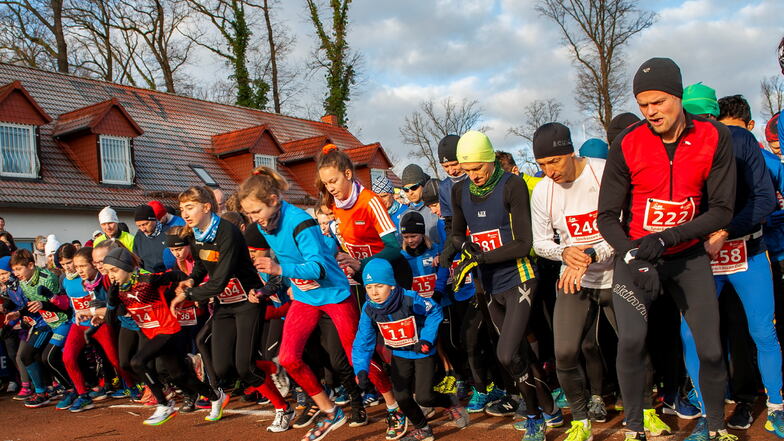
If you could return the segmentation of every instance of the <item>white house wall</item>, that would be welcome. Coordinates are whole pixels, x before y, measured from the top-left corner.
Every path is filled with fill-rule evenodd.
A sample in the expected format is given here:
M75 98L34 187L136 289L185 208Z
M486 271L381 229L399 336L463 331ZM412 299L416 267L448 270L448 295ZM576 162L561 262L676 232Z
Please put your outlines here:
M32 239L39 235L55 234L60 242L70 241L78 239L83 243L89 240L93 231L100 229L98 221L98 210L91 211L81 210L30 209L12 208L0 208L0 216L4 218L6 223L5 229L11 233L15 239L26 240ZM133 219L133 213L118 213L121 222L126 222L133 234L137 230Z

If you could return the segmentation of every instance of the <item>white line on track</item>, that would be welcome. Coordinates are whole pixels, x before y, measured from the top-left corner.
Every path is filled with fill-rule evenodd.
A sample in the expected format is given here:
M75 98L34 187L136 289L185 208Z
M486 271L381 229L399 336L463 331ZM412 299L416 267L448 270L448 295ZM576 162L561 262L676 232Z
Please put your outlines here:
M274 417L275 413L276 412L264 410L231 409L224 409L223 413L228 414L247 415L259 417ZM108 406L109 408L128 409L148 409L153 410L153 406L147 406L136 404L131 405L112 405Z

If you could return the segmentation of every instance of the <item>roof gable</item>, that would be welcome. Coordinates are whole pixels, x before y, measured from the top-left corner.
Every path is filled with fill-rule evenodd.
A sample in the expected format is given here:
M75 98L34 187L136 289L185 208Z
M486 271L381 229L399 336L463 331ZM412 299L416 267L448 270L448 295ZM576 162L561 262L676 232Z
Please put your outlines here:
M351 159L355 166L368 166L377 165L376 160L381 160L382 164L386 165L383 167L373 167L376 168L392 168L392 164L388 157L379 143L375 143L351 149L345 150L344 151Z
M141 136L144 132L116 98L104 101L69 112L61 114L55 125L53 136L61 137L85 131L95 134L113 135L133 137Z
M219 158L246 152L278 155L284 151L276 138L265 124L219 134L211 137L211 152ZM270 147L273 147L274 151L271 151Z
M331 139L327 136L317 136L313 137L297 140L286 143L282 146L285 152L277 159L283 163L290 163L305 160L313 159L321 150L325 145L333 143Z
M0 87L0 121L14 123L41 125L49 123L52 119L28 92L19 80L17 80Z

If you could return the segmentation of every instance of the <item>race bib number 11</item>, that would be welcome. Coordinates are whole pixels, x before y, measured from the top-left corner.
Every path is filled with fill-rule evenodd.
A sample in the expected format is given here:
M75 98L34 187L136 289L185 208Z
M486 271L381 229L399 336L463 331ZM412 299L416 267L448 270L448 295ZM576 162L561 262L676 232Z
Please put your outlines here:
M409 346L418 342L418 338L415 320L413 316L392 322L376 322L386 346L393 348L397 348Z

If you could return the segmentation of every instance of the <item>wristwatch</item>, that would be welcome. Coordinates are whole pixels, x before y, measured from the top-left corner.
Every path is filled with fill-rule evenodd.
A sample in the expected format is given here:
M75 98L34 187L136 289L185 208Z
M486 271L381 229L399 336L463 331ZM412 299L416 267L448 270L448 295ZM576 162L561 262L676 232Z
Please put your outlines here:
M586 249L583 252L591 258L591 259L592 264L597 262L597 254L595 249L591 247Z

